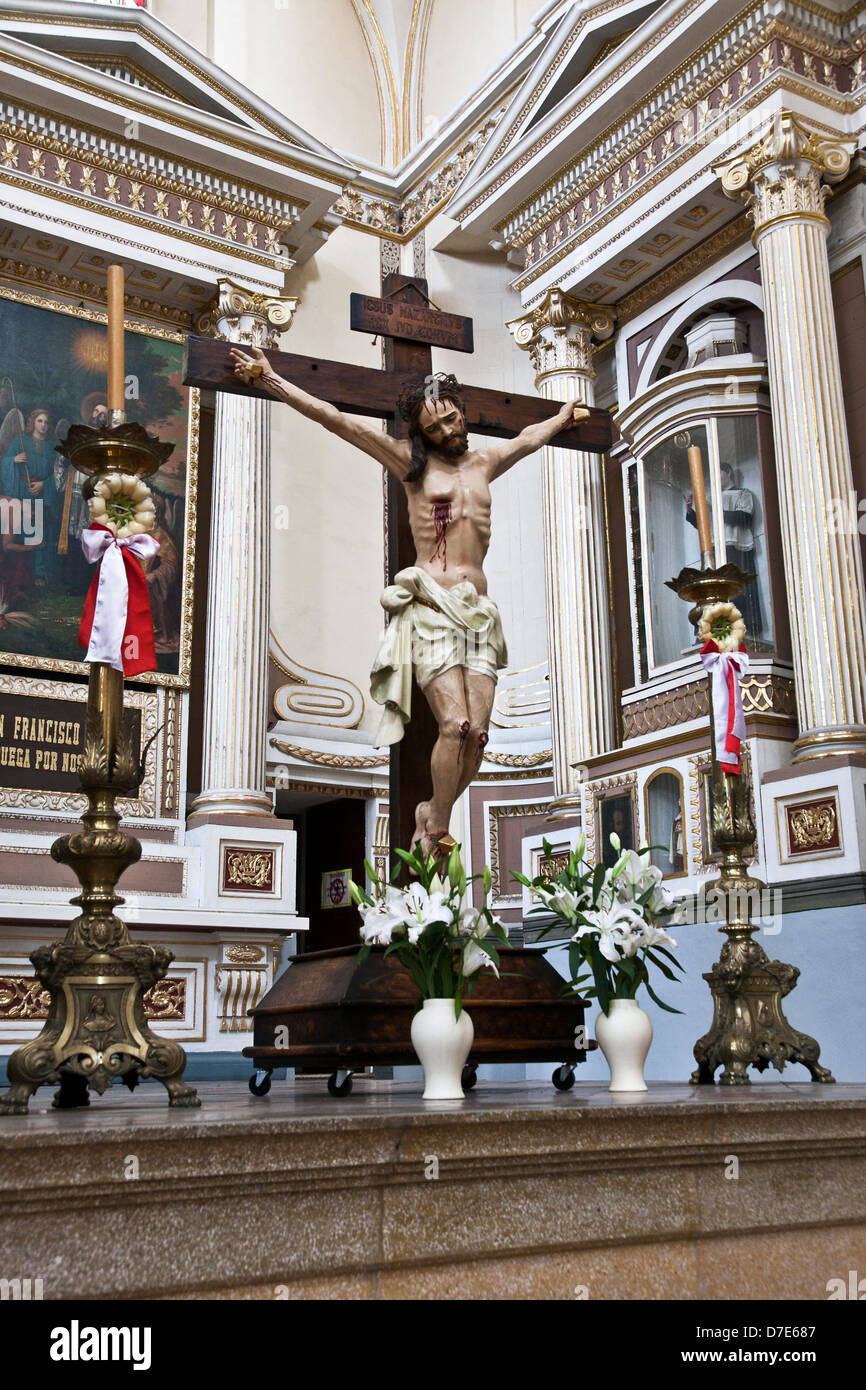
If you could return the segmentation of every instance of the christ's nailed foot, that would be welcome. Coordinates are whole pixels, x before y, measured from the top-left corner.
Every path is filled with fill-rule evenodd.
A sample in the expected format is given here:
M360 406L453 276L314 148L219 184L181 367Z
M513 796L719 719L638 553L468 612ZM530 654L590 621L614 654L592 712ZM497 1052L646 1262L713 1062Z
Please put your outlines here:
M430 819L431 803L427 801L423 801L416 806L415 821L415 827L410 848L410 853L420 853L424 858L435 852L439 838L447 832L433 826Z

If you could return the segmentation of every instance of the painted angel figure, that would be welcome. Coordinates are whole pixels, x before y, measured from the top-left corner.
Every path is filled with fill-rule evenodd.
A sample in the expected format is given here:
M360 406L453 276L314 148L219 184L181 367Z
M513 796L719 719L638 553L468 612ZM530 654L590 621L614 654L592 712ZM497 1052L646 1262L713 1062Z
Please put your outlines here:
M37 520L41 520L41 545L33 547L33 570L36 587L43 587L53 576L53 541L56 533L57 507L53 476L54 464L54 440L51 436L51 416L46 408L33 409L25 419L20 409L13 407L5 416L0 429L0 491L6 497L30 504Z

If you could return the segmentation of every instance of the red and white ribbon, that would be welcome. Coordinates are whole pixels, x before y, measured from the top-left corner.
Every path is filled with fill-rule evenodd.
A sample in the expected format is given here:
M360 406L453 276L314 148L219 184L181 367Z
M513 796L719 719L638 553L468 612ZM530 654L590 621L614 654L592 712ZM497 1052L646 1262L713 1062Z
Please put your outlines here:
M742 674L749 668L748 654L743 650L735 652L722 652L711 638L702 648L700 654L705 669L711 672L716 756L724 771L734 774L741 774L741 749L746 733L740 682Z
M129 676L157 669L149 595L141 561L155 555L160 544L152 535L143 533L119 539L105 526L95 522L82 533L82 548L89 563L101 562L88 590L78 636L78 646L87 647L85 661L105 663Z

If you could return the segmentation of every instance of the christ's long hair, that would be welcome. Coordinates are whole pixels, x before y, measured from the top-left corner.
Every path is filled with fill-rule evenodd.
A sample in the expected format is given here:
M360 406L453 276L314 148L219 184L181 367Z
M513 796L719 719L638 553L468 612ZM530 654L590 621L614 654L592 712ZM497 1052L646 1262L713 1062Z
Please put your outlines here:
M411 443L411 460L406 482L417 482L422 478L427 466L429 443L420 425L420 414L425 403L430 400L448 401L460 411L465 421L465 407L462 395L462 388L454 375L440 372L413 379L405 383L398 397L397 405L401 416L409 424L409 436Z

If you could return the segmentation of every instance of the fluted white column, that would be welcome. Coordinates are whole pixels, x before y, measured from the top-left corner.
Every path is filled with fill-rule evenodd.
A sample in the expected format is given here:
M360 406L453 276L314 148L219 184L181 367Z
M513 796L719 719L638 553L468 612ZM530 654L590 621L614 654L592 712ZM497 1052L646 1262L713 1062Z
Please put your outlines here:
M193 818L204 814L261 816L273 814L272 798L266 787L267 675L270 575L270 402L222 392L217 395L215 429L206 650L202 786L190 812ZM279 331L290 324L297 300L267 297L221 279L218 299L209 314L215 337L241 345L276 347Z
M602 467L601 457L553 446L543 449L543 501L554 792L547 816L560 819L580 814L579 764L612 746L615 739L614 704ZM554 288L532 312L508 324L517 345L529 351L536 371L536 387L543 399L564 401L573 398L591 406L594 402L593 336L606 339L614 328L610 309L578 301Z
M853 483L830 281L822 178L839 179L848 170L850 155L841 143L817 136L789 113L782 112L771 131L746 154L719 170L726 192L749 196L754 224L753 240L759 251L765 303L765 322L784 560L789 600L800 735L794 747L794 760L866 749L866 596L858 535L839 531L832 523L840 500L849 498Z

